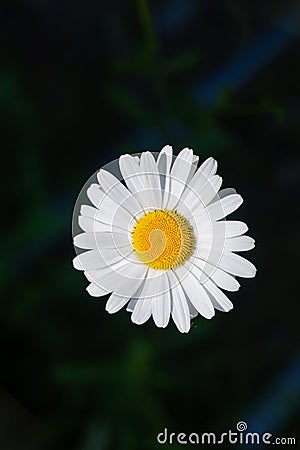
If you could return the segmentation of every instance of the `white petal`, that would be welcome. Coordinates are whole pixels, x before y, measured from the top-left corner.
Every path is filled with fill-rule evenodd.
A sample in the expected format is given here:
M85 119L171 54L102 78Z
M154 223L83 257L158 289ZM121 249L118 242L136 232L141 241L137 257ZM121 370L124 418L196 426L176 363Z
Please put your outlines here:
M168 324L171 310L171 306L170 289L167 273L163 272L161 277L159 277L155 283L157 283L157 291L161 293L152 298L152 311L153 319L157 327L165 328Z
M224 271L218 268L216 268L211 277L215 284L222 289L233 292L239 290L240 286L239 282L232 276Z
M80 214L85 217L88 217L92 219L95 219L98 210L95 208L89 205L82 205L80 209Z
M225 244L225 251L235 251L233 252L240 251L247 251L253 249L255 245L255 243L254 239L248 236L238 236L240 237L235 237L228 239L226 239Z
M86 231L107 231L115 229L120 232L122 230L127 232L133 227L135 222L130 214L120 207L107 196L105 196L102 201L99 210L89 205L82 205L80 210L81 216L88 217L94 220L94 222L98 222L103 224L110 225L110 227L96 227L90 230L83 230Z
M87 190L87 195L89 199L93 204L96 208L98 208L105 194L104 193L101 189L99 185L95 183L92 183Z
M141 169L145 174L145 187L147 191L148 191L152 198L150 206L157 208L161 208L162 200L160 178L156 162L153 156L150 152L144 152L141 156L140 165Z
M202 188L208 180L209 178L205 175L203 174L201 170L201 165L187 184L186 189L182 195L182 199L185 200L185 198L191 190L192 191L196 194L200 195Z
M129 247L132 245L128 234L124 233L112 232L85 232L87 233L82 233L74 237L74 245L80 248L87 249L94 249L99 248L103 249L112 248L120 249L124 247Z
M152 309L152 300L148 298L142 298L137 301L137 302L134 309L132 314L131 317L132 322L137 324L139 325L144 323L151 317Z
M237 192L235 188L225 188L221 190L220 190L218 194L220 199L225 197L229 195L236 194Z
M205 205L209 204L219 190L222 184L222 179L219 175L215 175L210 178L203 188L203 190L201 194L201 199L203 204Z
M211 157L207 158L202 164L199 169L206 177L211 177L216 174L217 170L217 161Z
M212 200L212 202L214 202L229 195L235 194L237 193L235 189L233 188L225 188L221 190L220 190L216 196Z
M114 201L107 195L105 195L97 212L95 216L95 220L99 221L99 222L111 224L115 227L121 228L127 230L134 226L135 222L132 215L121 206Z
M86 277L92 282L105 289L121 296L127 297L131 287L137 289L146 276L147 270L147 266L143 264L129 262L123 259L114 264L103 269L91 270L85 272Z
M144 190L144 186L140 179L140 167L136 160L130 155L121 155L119 159L119 165L122 176L125 181L128 188L132 193L135 193Z
M193 274L183 269L183 267L179 267L181 268L176 269L176 273L179 274L180 282L186 294L193 305L199 312L202 316L208 319L212 318L214 315L214 309L206 291L204 289L201 284L199 284L197 280Z
M146 272L141 273L142 277L138 280L133 283L132 280L128 280L127 290L126 292L126 296L121 296L113 292L107 302L106 306L106 310L111 314L111 313L115 313L118 311L129 302L129 301L137 292L144 280L144 277Z
M195 155L193 155L192 163L190 173L187 180L187 183L188 185L190 181L194 175L197 170L197 168L199 160L199 156Z
M133 312L135 306L138 300L137 298L133 298L135 299L130 299L130 300L127 306L126 311L131 312Z
M162 190L164 190L169 191L169 187L170 177L169 177L172 161L172 157L173 151L171 146L170 145L166 145L161 151L159 154L157 161L158 172L159 172L161 179L161 186Z
M108 291L93 283L90 283L88 287L86 289L89 294L94 297L98 297L106 295L111 291Z
M183 193L176 206L176 210L181 214L188 220L191 222L194 220L199 225L205 222L210 220L205 207L202 203L199 195L192 191L187 187L184 193ZM188 200L185 194L188 189L189 193Z
M148 269L147 276L145 279L131 317L132 321L137 324L141 324L145 322L150 318L152 311L152 307L153 299L158 296L162 296L164 293L164 288L163 283L161 279L165 276L164 272L157 271L153 269Z
M142 206L127 188L113 175L109 172L105 170L101 169L97 175L99 182L110 198L120 205L126 210L133 216L137 217L139 212L142 210Z
M135 196L144 209L157 208L157 204L153 204L153 198L148 188L147 179L147 175L141 168L134 159L134 158L129 155L122 155L119 159L119 164L121 173L127 185L130 190Z
M235 236L239 236L247 232L248 230L248 226L244 223L240 221L223 221L225 222L219 221L221 222L215 223L216 227L222 227L224 223L225 230L225 234L226 238L230 238Z
M172 285L171 291L172 301L172 317L178 329L182 333L187 333L190 329L190 313L187 301L187 299L182 287L177 278L175 278L173 271L168 271L168 275L170 280L170 284Z
M130 248L126 250L122 249L111 248L109 249L101 249L101 252L97 249L90 250L80 254L76 256L73 260L73 264L75 269L85 271L99 269L108 267L117 262L129 256L133 249Z
M212 279L215 284L221 288L230 291L237 291L240 287L239 282L232 276L226 272L219 268L205 261L199 259L195 259L194 263L199 269L203 271L203 275L198 280L204 284L206 283L207 277Z
M81 233L74 237L73 242L76 247L84 249L92 249L96 248L95 237L95 233L91 232L86 232L88 233Z
M171 178L170 191L170 195L166 207L173 210L186 186L187 182L191 169L192 165L193 153L191 149L185 148L179 153L174 162L170 174Z
M239 255L229 252L231 253L224 253L219 264L220 268L234 275L246 278L250 278L254 277L256 273L256 269L254 265L249 261Z
M121 278L120 273L122 274L124 270L128 270L129 265L128 262L123 259L110 266L104 267L106 268L88 270L84 272L84 274L88 280L88 281L98 285L102 288L112 292L116 286L116 284ZM111 279L112 277L115 284L111 283L111 285L105 285L106 281Z
M96 250L92 250L85 252L78 255L73 259L73 265L75 269L84 271L89 270L91 270L99 268L102 260L100 258L99 252Z
M203 173L199 172L198 176L194 178L193 184L192 181L184 192L181 200L188 206L191 211L195 210L196 208L200 208L200 212L203 208L203 204L205 207L216 195L222 183L222 179L220 176L216 175L208 179L203 177Z
M247 225L243 222L237 221L223 220L225 221L214 222L212 223L209 221L201 225L200 233L199 234L202 238L221 239L225 240L225 238L229 238L241 235L248 231Z
M191 319L193 319L199 315L199 313L187 297L187 302L189 310L190 318Z
M128 234L128 230L126 230L112 226L111 224L105 224L97 221L92 218L85 216L80 215L78 218L78 223L81 229L86 232L111 232L115 231L119 233L123 233Z
M207 281L204 286L207 291L209 294L214 307L215 308L222 311L227 312L233 308L233 304L232 303L227 297L212 281L208 280Z
M117 312L121 309L129 302L130 298L131 297L125 297L117 295L119 294L112 293L107 302L105 308L108 313L112 314Z
M233 194L223 198L216 202L212 203L207 207L208 213L212 221L216 221L225 217L233 212L242 204L243 200L241 196L237 194Z

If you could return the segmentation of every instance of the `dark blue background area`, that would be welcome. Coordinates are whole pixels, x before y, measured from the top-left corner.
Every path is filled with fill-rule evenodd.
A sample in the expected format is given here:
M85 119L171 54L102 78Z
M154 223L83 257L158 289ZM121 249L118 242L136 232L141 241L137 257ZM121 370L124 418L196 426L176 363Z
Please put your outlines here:
M296 217L299 203L300 87L300 5L298 1L264 3L256 1L145 0L104 2L86 1L25 0L18 3L2 2L0 13L1 216L1 250L0 357L1 366L0 405L0 450L29 449L97 450L104 449L137 450L160 448L155 436L166 427L172 432L226 432L242 420L247 421L249 431L296 437L299 430L300 381L298 265L299 225ZM247 257L258 267L255 280L241 280L241 291L228 295L236 307L228 314L217 313L212 321L196 318L188 335L181 335L171 323L166 330L157 329L152 321L141 327L132 324L128 313L123 311L111 316L104 311L105 298L91 298L85 291L86 279L71 266L74 255L71 231L72 210L81 187L97 169L124 153L159 150L168 143L177 151L188 145L203 159L211 155L217 159L224 187L235 187L246 201L232 217L246 222L258 245Z

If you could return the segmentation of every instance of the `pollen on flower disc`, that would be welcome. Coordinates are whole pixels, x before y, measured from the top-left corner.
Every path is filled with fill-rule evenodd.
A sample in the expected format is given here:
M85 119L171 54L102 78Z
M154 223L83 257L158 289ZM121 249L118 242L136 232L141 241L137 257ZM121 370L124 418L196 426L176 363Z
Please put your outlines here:
M138 221L132 233L132 244L135 251L141 261L153 269L162 270L174 269L180 266L189 259L193 252L195 244L195 240L193 230L188 220L176 211L172 210L156 210L145 213Z

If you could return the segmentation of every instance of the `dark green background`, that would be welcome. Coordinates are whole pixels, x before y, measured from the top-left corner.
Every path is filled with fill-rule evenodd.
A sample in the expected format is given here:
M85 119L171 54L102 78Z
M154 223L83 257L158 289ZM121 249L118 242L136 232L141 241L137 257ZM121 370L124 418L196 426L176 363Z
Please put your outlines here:
M154 1L91 1L26 0L19 3L2 1L0 18L1 210L1 330L0 450L70 449L75 450L140 450L157 448L156 435L165 427L174 432L223 432L235 429L237 421L246 420L251 431L270 432L277 436L297 436L299 429L300 369L299 342L299 265L296 257L299 245L298 195L300 127L300 52L299 1L267 2L231 0L221 1L172 0ZM248 256L259 269L255 280L243 280L240 292L229 294L236 307L228 314L217 313L213 320L195 319L189 335L181 335L171 323L166 330L157 329L152 321L141 327L132 324L126 311L111 316L104 311L105 299L88 297L84 276L72 268L73 249L71 231L72 209L82 185L98 168L122 154L146 150L157 151L166 144L172 144L176 152L187 145L203 158L215 156L225 187L236 187L246 201L234 216L248 224L257 246Z

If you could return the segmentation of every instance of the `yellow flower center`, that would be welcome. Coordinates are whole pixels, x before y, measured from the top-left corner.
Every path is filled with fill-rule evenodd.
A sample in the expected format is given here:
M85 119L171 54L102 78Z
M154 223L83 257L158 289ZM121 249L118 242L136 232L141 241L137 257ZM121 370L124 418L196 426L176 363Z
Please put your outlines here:
M193 230L190 224L184 217L174 210L154 210L147 213L137 221L136 225L132 232L132 242L135 252L143 263L154 269L161 270L175 269L188 260L192 253L195 245L195 240Z

